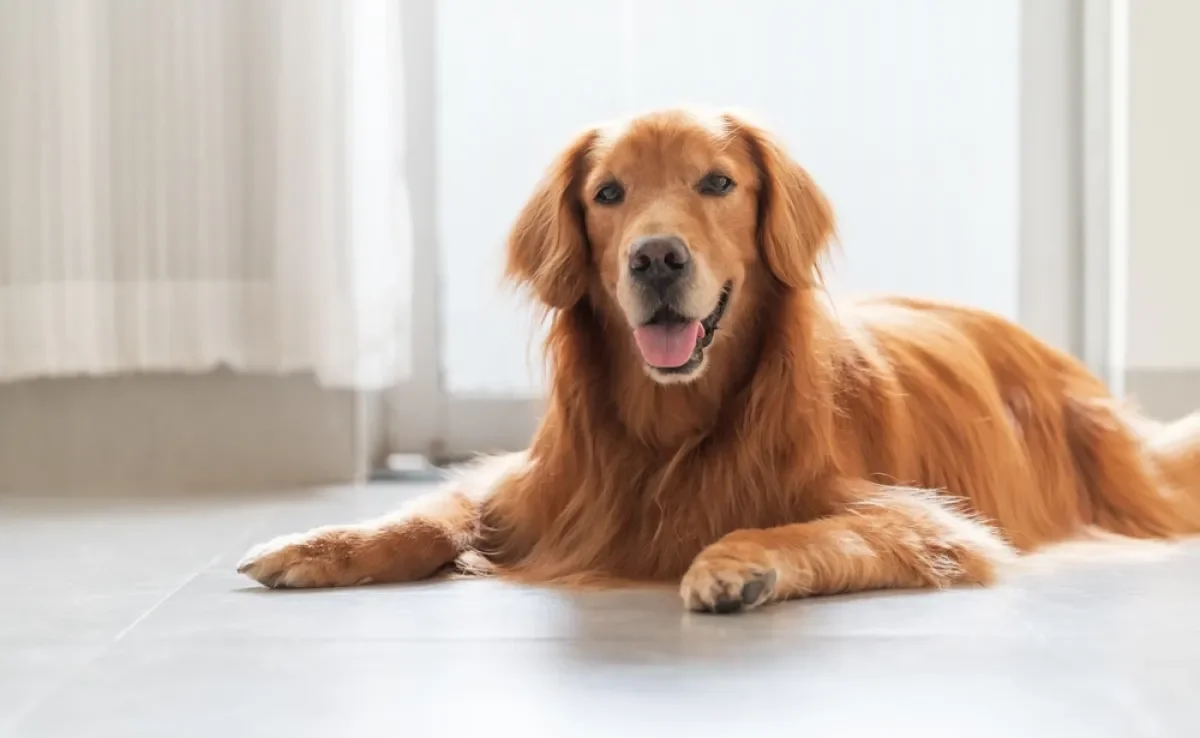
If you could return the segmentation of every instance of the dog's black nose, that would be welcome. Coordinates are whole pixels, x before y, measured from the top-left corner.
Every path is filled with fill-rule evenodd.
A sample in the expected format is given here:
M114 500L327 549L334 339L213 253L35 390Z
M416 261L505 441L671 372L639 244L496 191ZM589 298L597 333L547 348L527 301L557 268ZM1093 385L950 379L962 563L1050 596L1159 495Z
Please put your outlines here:
M638 282L657 291L663 291L690 274L692 265L689 251L680 237L656 235L642 238L635 241L629 255L629 267L632 277Z

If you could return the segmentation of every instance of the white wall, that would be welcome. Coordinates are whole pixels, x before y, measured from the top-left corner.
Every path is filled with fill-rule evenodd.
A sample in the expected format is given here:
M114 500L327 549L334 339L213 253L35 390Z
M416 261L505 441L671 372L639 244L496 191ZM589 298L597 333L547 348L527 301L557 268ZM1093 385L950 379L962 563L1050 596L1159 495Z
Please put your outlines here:
M1127 367L1130 372L1200 370L1200 40L1200 3L1195 0L1129 0L1129 210Z
M665 105L688 103L753 109L774 127L832 197L840 216L845 257L832 274L835 291L899 291L966 301L1016 318L1018 305L1019 0L838 0L746 0L734 9L724 0L626 0L601 4L550 0L440 0L438 7L438 98L437 193L441 263L444 379L449 392L463 394L533 394L540 386L540 372L528 349L537 349L528 309L497 289L505 232L545 165L573 131L593 122Z

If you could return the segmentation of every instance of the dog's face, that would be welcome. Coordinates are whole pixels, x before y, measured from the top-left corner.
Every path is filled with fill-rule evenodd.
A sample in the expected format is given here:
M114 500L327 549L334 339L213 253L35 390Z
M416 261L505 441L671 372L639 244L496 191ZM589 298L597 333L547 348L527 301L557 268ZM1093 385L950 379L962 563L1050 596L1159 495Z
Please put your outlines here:
M518 220L509 243L509 274L532 285L536 295L551 308L566 309L587 298L602 312L619 314L649 377L661 383L687 382L701 376L720 344L721 328L739 320L739 306L761 304L748 290L808 288L818 254L833 228L828 206L802 169L760 130L730 115L708 118L681 111L668 111L641 117L619 126L593 129L582 135L561 155Z
M591 147L589 171L579 190L592 265L604 296L620 307L649 375L660 382L686 380L699 375L706 366L707 354L735 294L740 294L747 271L756 263L756 173L748 156L716 121L680 120L669 126L655 119L634 121L625 128L601 133Z

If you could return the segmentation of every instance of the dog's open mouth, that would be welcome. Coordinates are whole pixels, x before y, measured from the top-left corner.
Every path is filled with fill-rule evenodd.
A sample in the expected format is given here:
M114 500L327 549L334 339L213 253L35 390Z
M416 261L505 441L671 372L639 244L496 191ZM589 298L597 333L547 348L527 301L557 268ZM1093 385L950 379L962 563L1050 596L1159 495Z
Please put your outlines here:
M635 340L645 362L659 372L685 374L696 370L702 362L704 350L711 344L728 304L732 283L725 284L715 309L701 321L681 315L670 307L661 307L649 320L634 331Z

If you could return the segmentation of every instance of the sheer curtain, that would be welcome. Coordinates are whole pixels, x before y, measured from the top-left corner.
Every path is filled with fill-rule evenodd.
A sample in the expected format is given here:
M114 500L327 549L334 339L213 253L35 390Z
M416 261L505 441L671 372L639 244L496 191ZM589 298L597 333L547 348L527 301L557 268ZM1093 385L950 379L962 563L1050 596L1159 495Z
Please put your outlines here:
M141 371L200 371L223 365L244 371L310 372L329 385L364 387L388 385L408 373L411 238L402 162L403 120L398 0L6 0L0 3L0 379Z

